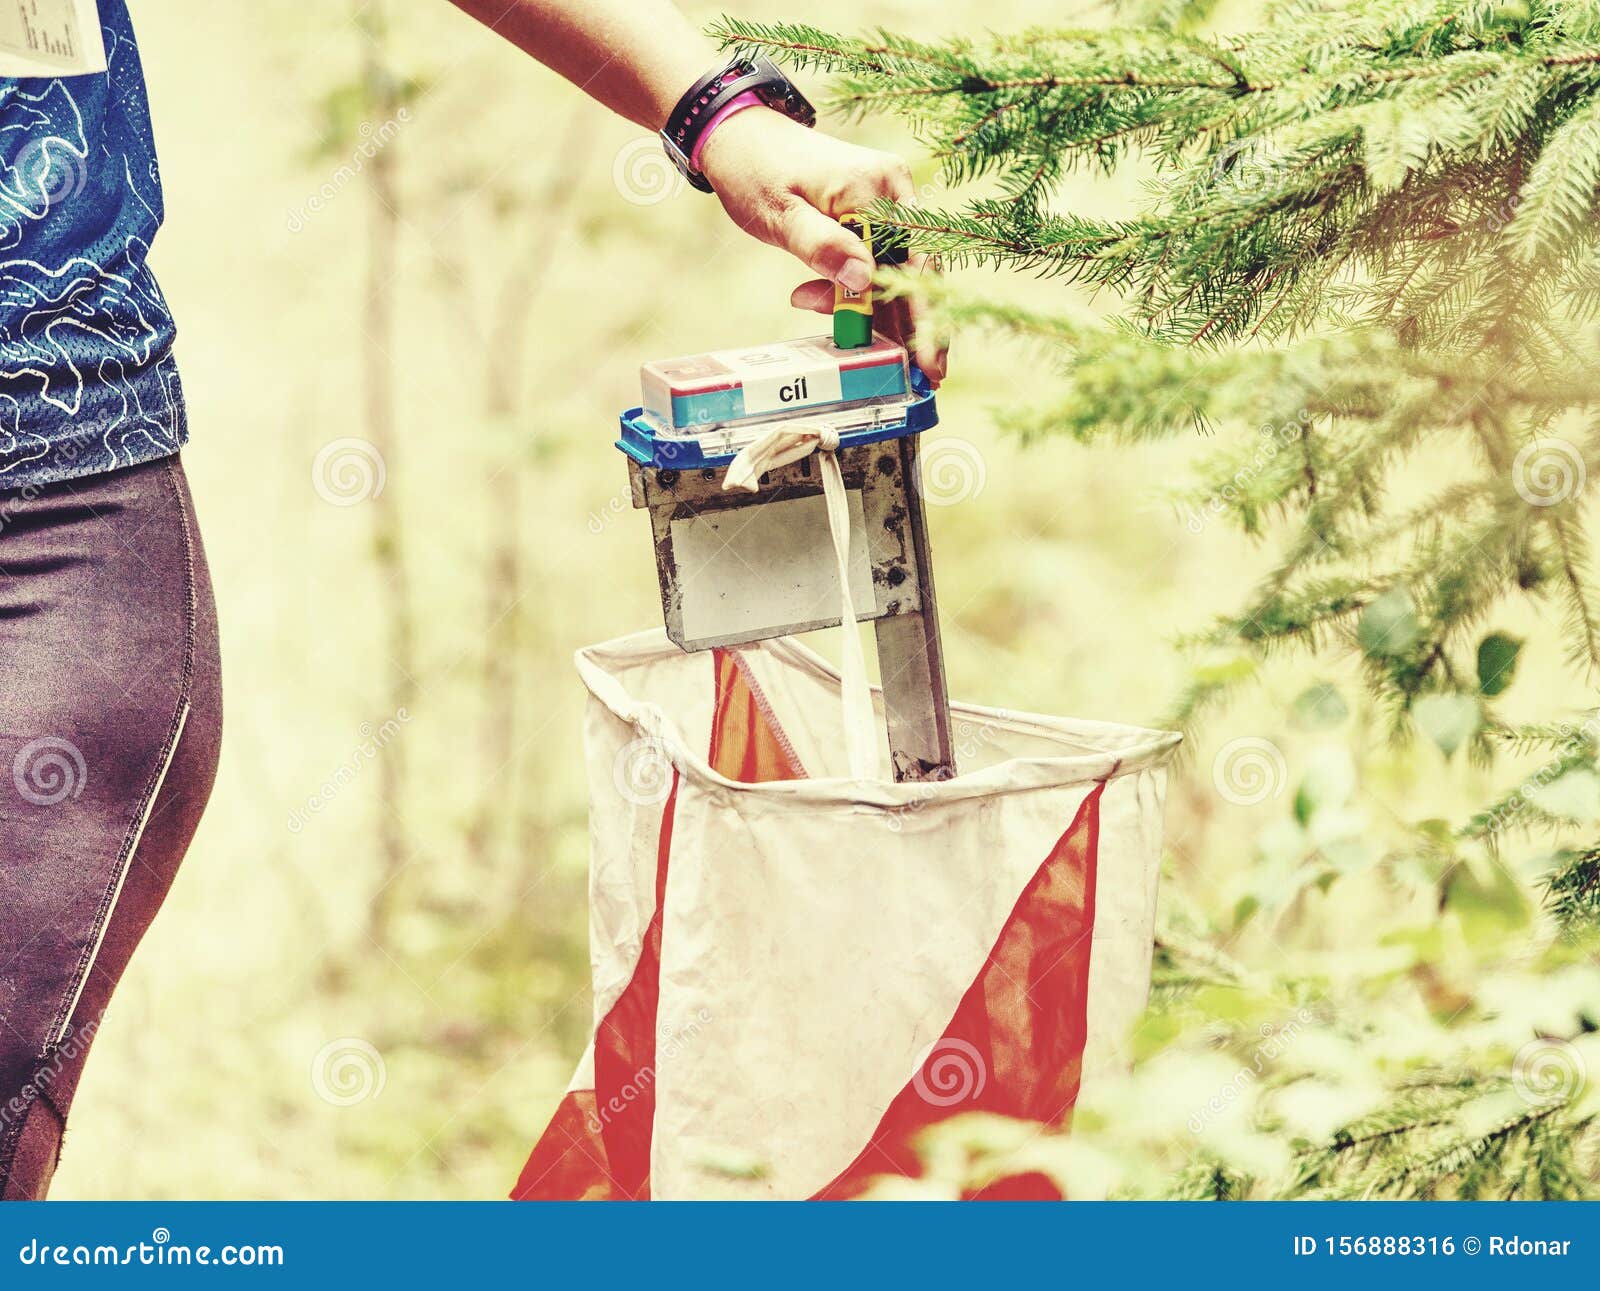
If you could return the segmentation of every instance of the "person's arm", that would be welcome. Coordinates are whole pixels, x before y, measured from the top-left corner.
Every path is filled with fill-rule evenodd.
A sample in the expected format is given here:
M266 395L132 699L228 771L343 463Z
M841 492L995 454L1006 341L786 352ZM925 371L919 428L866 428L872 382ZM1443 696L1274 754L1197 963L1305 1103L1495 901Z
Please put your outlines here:
M868 283L873 266L860 241L838 224L837 218L883 195L904 201L914 195L908 166L898 156L845 143L819 131L806 129L767 107L751 107L722 122L705 143L700 165L729 216L748 234L792 253L824 278L797 287L792 299L797 306L823 312L831 311L834 281L859 292ZM718 50L667 0L451 0L604 105L651 131L659 130L683 93L718 61ZM937 383L943 376L946 356L930 342L905 336L930 379ZM908 334L911 326L903 319L891 329Z

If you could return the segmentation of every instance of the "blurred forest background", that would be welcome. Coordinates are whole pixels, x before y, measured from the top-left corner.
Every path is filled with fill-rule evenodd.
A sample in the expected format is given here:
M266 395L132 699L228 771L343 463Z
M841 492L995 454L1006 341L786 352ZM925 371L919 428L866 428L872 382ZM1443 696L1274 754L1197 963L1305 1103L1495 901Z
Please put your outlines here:
M659 621L646 521L629 507L614 413L636 401L640 360L818 330L786 305L801 269L732 230L712 202L673 183L655 144L444 4L211 6L140 0L132 7L149 80L169 216L153 262L176 312L194 440L185 454L217 584L225 645L226 747L217 793L183 873L110 1011L85 1078L54 1194L59 1197L466 1198L503 1196L564 1087L589 1030L580 688L568 662L573 648ZM1112 445L1001 433L995 414L1057 381L1037 349L977 331L959 336L928 454L933 535L953 693L989 705L1156 724L1207 680L1172 642L1246 597L1271 555L1225 522L1171 504L1208 437ZM1438 874L1380 872L1396 822L1459 819L1503 789L1508 771L1445 755L1436 741L1391 744L1391 715L1364 700L1358 660L1319 657L1276 666L1200 723L1169 794L1168 920L1199 942L1341 984L1413 971L1404 941L1369 936L1382 920L1409 911L1435 959L1482 930L1535 919L1528 898L1483 872L1462 911L1439 915ZM1236 1121L1248 1087L1289 1051L1330 1078L1288 1115L1293 1134L1327 1134L1382 1101L1349 1036L1322 1029L1313 991L1241 990L1231 961L1216 970L1229 1004L1200 996L1197 1052L1152 1069L1102 1113L1155 1140L1164 1169L1219 1151L1275 1168L1269 1143ZM925 33L1112 21L1101 5L1062 12L1015 0L817 0L804 8L752 0L739 17ZM1525 642L1501 713L1533 720L1586 704L1538 607L1507 607L1492 626ZM976 269L956 272L954 285L1014 303L1085 304L1084 290ZM1138 170L1067 179L1063 204L1091 216L1124 213L1140 194ZM926 203L949 201L937 170L892 123L873 119L850 136L909 153ZM1461 1014L1459 980L1428 967L1439 1018ZM1388 1033L1428 1034L1389 999L1373 1005ZM1537 981L1501 1001L1513 1014L1541 994ZM1255 1046L1216 1031L1228 1011ZM1010 1150L994 1129L972 1151Z

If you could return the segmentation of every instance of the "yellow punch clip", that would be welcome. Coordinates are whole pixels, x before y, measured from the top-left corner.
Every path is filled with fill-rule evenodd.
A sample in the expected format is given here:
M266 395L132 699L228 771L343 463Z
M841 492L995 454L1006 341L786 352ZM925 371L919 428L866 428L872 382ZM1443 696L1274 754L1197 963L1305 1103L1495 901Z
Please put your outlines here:
M873 291L870 285L864 292L858 294L836 283L833 316L833 339L836 346L843 349L861 348L872 344ZM862 239L870 256L876 261L873 246L872 230L867 220L857 214L852 213L841 216L840 223Z

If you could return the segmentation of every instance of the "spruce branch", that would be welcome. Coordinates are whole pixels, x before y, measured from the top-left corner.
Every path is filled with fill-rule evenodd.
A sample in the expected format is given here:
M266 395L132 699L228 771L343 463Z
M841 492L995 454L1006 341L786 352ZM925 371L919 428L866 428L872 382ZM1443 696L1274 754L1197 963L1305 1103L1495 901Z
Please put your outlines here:
M1195 446L1185 483L1162 489L1190 530L1228 524L1256 542L1267 566L1245 598L1178 643L1200 653L1172 717L1186 729L1276 673L1284 656L1342 660L1364 694L1354 711L1313 694L1306 721L1358 721L1403 743L1420 732L1479 767L1504 754L1542 762L1447 820L1393 820L1394 846L1362 847L1333 865L1314 795L1302 785L1285 829L1317 836L1308 857L1285 859L1296 908L1363 867L1398 884L1424 876L1426 897L1465 926L1492 897L1541 930L1519 954L1575 955L1600 928L1600 869L1588 814L1600 743L1592 717L1513 723L1523 691L1503 700L1520 648L1501 615L1522 608L1561 633L1581 709L1600 649L1586 482L1600 476L1600 11L1597 1L1293 0L1253 29L1206 33L1207 0L1133 0L1117 30L1049 29L941 41L877 32L846 38L798 24L720 23L722 40L836 76L834 108L852 117L886 113L909 125L960 191L931 207L877 203L870 215L909 245L958 266L1011 269L1089 290L1099 320L1036 300L1024 309L928 279L893 278L944 329L985 329L1020 342L1035 390L996 413L1012 433L1131 445L1186 438ZM1209 1148L1159 1156L1179 1195L1454 1196L1583 1196L1593 1193L1600 1146L1594 1121L1567 1103L1533 1106L1514 1100L1499 1050L1435 1071L1383 1069L1384 1102L1325 1142L1296 1144L1290 1180L1270 1181ZM1183 928L1157 948L1157 1037L1191 1031L1199 1046L1233 1045L1250 962L1238 943L1211 929ZM1458 1015L1491 1016L1420 951L1415 967L1362 985L1410 1022L1420 994L1444 1035ZM1069 175L1122 174L1137 165L1142 195L1134 207L1096 219L1057 200ZM1261 1133L1287 1133L1271 1096L1316 1076L1289 1063L1268 1074L1257 1121ZM1359 1021L1332 1001L1318 1007L1349 1044L1366 1043ZM1495 931L1496 972L1515 937ZM1262 996L1292 980L1276 963Z

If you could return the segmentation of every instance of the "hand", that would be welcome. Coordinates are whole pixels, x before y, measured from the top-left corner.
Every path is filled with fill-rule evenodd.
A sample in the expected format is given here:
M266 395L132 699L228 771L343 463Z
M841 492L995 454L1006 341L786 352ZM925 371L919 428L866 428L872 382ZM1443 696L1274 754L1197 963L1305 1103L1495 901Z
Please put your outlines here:
M881 196L905 202L915 194L907 164L898 156L853 145L804 127L765 107L751 107L722 122L707 141L701 157L702 168L729 215L740 228L763 242L787 250L824 277L801 284L790 297L793 306L826 314L832 312L835 282L857 292L869 285L874 266L860 239L839 225L837 217L858 210ZM946 375L947 351L927 335L919 335L916 316L908 301L896 300L875 308L875 328L907 346L934 387ZM925 257L912 255L909 266L919 270L926 267Z

